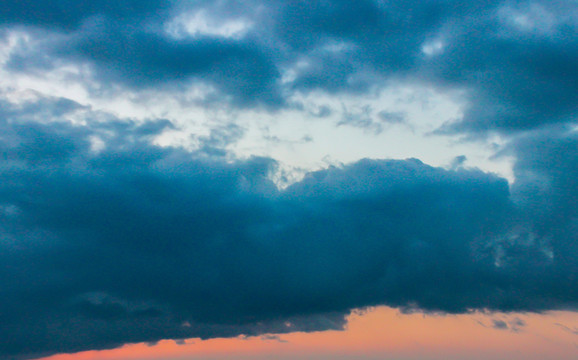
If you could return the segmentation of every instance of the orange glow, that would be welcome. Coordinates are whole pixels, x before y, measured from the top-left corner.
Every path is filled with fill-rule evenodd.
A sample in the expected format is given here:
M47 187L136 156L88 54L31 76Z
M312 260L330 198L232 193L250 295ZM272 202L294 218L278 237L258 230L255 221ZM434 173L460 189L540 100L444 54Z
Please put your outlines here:
M480 314L439 316L419 314L404 315L392 308L380 307L363 314L351 314L347 331L330 331L314 333L298 333L279 335L281 341L259 337L205 340L191 339L184 345L178 345L172 341L163 341L152 347L143 344L131 345L118 349L106 351L93 351L69 355L53 356L44 360L95 360L202 359L206 360L229 359L360 359L445 359L526 359L530 360L547 359L572 360L578 358L578 336L569 330L578 325L578 313L556 312L541 315L533 314ZM509 329L496 329L492 327L494 318L508 324ZM519 325L517 331L511 328L518 318L526 324Z

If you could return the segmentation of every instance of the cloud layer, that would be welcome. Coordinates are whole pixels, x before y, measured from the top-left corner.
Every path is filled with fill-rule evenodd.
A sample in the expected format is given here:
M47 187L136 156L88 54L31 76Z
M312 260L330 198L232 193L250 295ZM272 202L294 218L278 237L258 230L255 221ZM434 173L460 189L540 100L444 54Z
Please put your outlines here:
M1 18L7 31L18 29L29 32L35 45L20 44L14 48L7 66L14 71L37 71L68 63L89 65L93 80L103 86L119 85L134 89L158 89L163 84L176 91L192 84L204 84L215 91L214 97L240 107L264 106L270 108L294 105L291 96L317 90L330 93L365 93L398 82L412 82L438 89L462 90L468 108L461 122L446 127L443 131L467 130L471 132L497 130L508 132L576 119L578 73L575 65L578 60L578 44L575 34L578 23L576 5L568 1L354 1L258 1L240 2L228 0L213 2L159 1L117 1L114 5L93 2L89 5L80 5L73 1L59 1L57 5L45 2L8 1Z
M399 83L461 93L465 116L438 129L437 134L465 135L479 140L496 132L506 141L496 156L513 157L515 183L478 169L464 167L465 157L457 157L451 169L433 167L416 160L366 160L308 173L303 179L282 190L271 180L279 164L267 156L242 159L227 156L226 145L244 134L236 123L196 137L201 145L195 150L154 145L159 135L176 128L169 120L135 121L65 99L36 94L34 100L16 99L7 85L0 87L0 359L27 359L58 353L113 348L128 343L334 329L342 329L350 310L383 304L409 311L460 313L478 310L519 311L576 310L578 298L578 140L576 125L578 82L577 8L571 1L194 1L41 2L8 0L0 13L3 71L18 76L47 73L61 67L75 67L87 90L178 95L196 85L206 90L203 106L274 111L285 108L300 110L298 95L325 94L367 95ZM369 110L358 117L352 114L337 125L375 126ZM405 123L404 113L380 112L386 123ZM496 328L516 327L497 319ZM335 109L319 108L319 117Z
M167 338L207 337L341 328L350 309L383 304L410 311L465 312L478 309L534 311L575 308L577 299L576 195L574 160L578 153L576 132L564 130L520 138L511 151L519 151L513 196L505 179L474 169L447 170L426 165L418 160L364 160L342 167L316 171L284 190L279 190L268 176L275 166L273 159L259 158L226 162L217 157L151 145L150 139L171 125L165 122L138 124L123 120L74 125L67 122L36 122L34 114L65 117L79 107L58 99L41 99L38 106L3 103L0 185L2 285L2 358L13 359L62 352L110 348L130 342L155 341Z

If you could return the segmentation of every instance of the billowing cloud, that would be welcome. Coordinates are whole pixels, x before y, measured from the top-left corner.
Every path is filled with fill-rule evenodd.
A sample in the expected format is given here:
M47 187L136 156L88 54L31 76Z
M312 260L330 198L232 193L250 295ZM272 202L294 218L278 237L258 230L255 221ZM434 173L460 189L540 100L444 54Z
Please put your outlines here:
M165 338L214 337L342 328L350 309L383 304L411 311L463 313L474 310L531 311L575 308L577 299L575 237L576 213L571 204L573 174L563 170L569 163L554 156L564 148L570 157L576 143L574 133L552 134L556 139L537 163L524 147L540 139L523 138L514 147L523 153L516 169L520 178L511 197L507 181L494 175L461 167L451 170L431 167L417 160L363 160L349 165L309 173L304 179L280 191L268 176L275 167L273 159L257 158L227 162L222 157L151 145L151 140L170 125L164 121L138 125L128 120L90 122L85 125L34 120L35 109L53 109L52 116L64 117L79 108L57 99L42 99L43 106L28 105L17 115L15 103L3 103L0 185L1 246L2 318L0 354L7 359L28 358L51 353L110 348L133 342L154 342ZM534 195L524 189L534 186L533 179L551 177L538 183L550 185ZM559 197L549 209L537 205L545 195ZM550 222L566 220L560 234ZM98 148L93 147L96 136L101 140Z
M573 284L578 277L578 210L576 206L578 202L578 185L577 181L578 171L576 167L578 159L578 133L574 130L563 127L529 133L516 140L512 146L517 158L515 168L518 178L512 189L515 197L524 210L526 217L532 219L533 226L532 230L537 236L530 241L542 242L553 251L552 255L556 260L553 265L553 269L557 275L543 281L551 284L558 283ZM561 296L574 297L578 296L578 289L574 286L565 291L560 293Z
M380 304L406 312L465 313L473 311L519 311L576 310L578 303L578 138L576 127L578 73L577 6L570 1L231 1L178 1L52 2L7 0L0 11L0 67L14 79L0 87L0 358L14 360L160 340L261 335L343 328L350 311ZM467 165L466 157L458 153L448 168L432 167L417 159L393 160L367 159L310 172L284 189L273 182L279 165L272 157L236 156L228 148L252 130L234 120L243 109L275 115L281 108L317 121L335 115L339 101L303 106L303 96L372 96L390 86L415 86L458 95L463 115L431 133L483 141L498 133L501 143L493 145L497 156L512 157L512 181ZM148 99L174 97L185 110L189 104L179 96L193 86L203 92L201 108L223 110L225 120L188 139L197 146L178 147L164 136L189 119L127 118L91 103L102 92L128 98L146 93ZM336 125L359 127L374 135L401 124L413 131L406 110L344 104ZM87 102L17 91L37 77L60 68L69 69L62 83L79 83ZM491 326L517 331L525 323L496 317ZM300 142L314 142L314 131Z
M444 132L501 130L507 132L575 119L578 89L578 73L575 66L578 58L578 43L574 35L578 22L575 4L565 1L369 1L253 1L241 3L226 0L215 2L145 1L120 1L105 6L96 1L86 6L62 0L56 5L40 2L7 1L3 15L4 29L27 29L38 45L31 47L24 44L15 48L8 63L9 69L26 72L68 63L89 65L93 71L93 80L105 85L116 84L135 89L158 89L161 84L182 88L192 84L203 84L214 90L216 99L227 99L235 106L265 106L272 109L292 105L292 95L314 91L363 94L400 82L416 83L441 90L450 89L462 91L467 107L462 120L444 127ZM229 28L218 29L219 24L233 24L242 31L237 37ZM50 33L34 31L39 28L46 29Z

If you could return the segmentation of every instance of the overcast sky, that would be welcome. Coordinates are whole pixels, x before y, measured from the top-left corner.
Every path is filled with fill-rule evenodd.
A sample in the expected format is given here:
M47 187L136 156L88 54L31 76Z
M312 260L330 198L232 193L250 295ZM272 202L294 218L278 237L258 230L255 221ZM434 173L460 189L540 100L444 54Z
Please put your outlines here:
M513 313L575 312L578 304L578 3L574 0L524 1L390 0L324 1L140 0L92 1L4 0L0 10L0 345L0 359L16 360L170 340L265 336L272 334L344 330L352 310L385 306L398 312L461 316L465 314L510 314L479 321L481 327L515 331L527 324ZM563 324L558 328L575 335L575 324Z

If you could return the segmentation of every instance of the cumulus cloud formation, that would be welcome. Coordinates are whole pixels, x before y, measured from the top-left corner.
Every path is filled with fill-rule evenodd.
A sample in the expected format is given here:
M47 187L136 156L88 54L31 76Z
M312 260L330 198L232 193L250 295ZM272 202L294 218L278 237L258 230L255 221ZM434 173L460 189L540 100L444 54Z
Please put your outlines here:
M51 353L110 348L130 342L152 342L166 338L207 337L341 328L350 309L385 304L409 311L464 312L477 309L535 311L573 308L576 304L576 214L567 210L576 187L567 187L564 181L576 181L572 174L534 196L524 191L536 177L547 177L564 169L564 161L539 169L530 155L517 165L521 180L512 199L505 179L473 169L446 170L425 165L418 160L365 160L342 167L314 172L282 191L267 177L276 164L272 159L258 158L229 162L176 149L151 146L150 137L166 129L167 123L138 125L125 122L79 125L64 123L42 123L11 117L2 121L0 201L2 212L1 275L3 287L1 336L4 340L0 350L4 358L27 358ZM525 204L559 192L560 200L547 209ZM560 137L551 152L577 144L575 136L553 133ZM527 223L525 211L541 210L538 223ZM100 135L104 144L98 152L92 148L90 139ZM565 218L564 226L554 227L549 222ZM4 103L3 114L11 113L11 104ZM536 139L521 139L517 149Z
M396 84L417 84L441 91L458 91L464 104L463 117L433 132L479 139L495 133L506 139L495 155L513 158L513 183L491 172L465 166L465 156L456 157L449 169L430 166L417 159L393 160L367 159L306 173L304 178L282 189L272 180L279 164L269 156L234 157L225 148L245 136L245 129L232 119L207 134L194 135L200 147L191 149L157 145L160 136L178 127L171 119L131 119L67 99L38 94L26 101L10 95L10 86L0 86L0 264L0 359L30 359L52 354L113 348L131 343L176 339L263 335L263 339L279 339L263 334L342 329L351 310L378 305L394 306L404 312L464 313L477 310L518 311L576 310L578 299L578 138L576 127L578 80L577 8L571 1L228 1L126 1L81 3L64 0L52 2L8 0L0 13L0 30L2 70L16 76L47 73L59 67L76 67L89 92L110 91L122 98L126 91L175 94L202 84L209 93L203 106L267 111L302 110L295 95L324 94L368 95ZM345 114L340 124L379 131L408 122L405 112L380 110L374 120L372 108L361 106ZM495 319L492 327L515 330L526 324ZM321 107L317 119L329 116L336 109Z
M242 2L227 0L213 2L160 1L118 1L114 4L93 2L88 5L71 1L45 2L8 1L2 15L4 32L16 29L27 31L39 46L30 47L24 43L14 48L7 66L14 71L33 71L35 67L48 68L69 62L91 66L94 81L140 89L169 85L206 84L237 106L265 106L274 108L287 105L292 94L319 90L327 92L363 93L400 81L409 81L436 88L461 90L469 105L463 120L443 129L450 132L530 129L548 123L562 123L576 115L578 73L575 65L578 60L578 43L575 34L578 20L575 4L569 1L374 1L255 1ZM203 31L198 23L228 23L247 24L241 36L228 36L230 31ZM180 31L173 30L187 13L188 20ZM200 31L187 31L196 24Z

